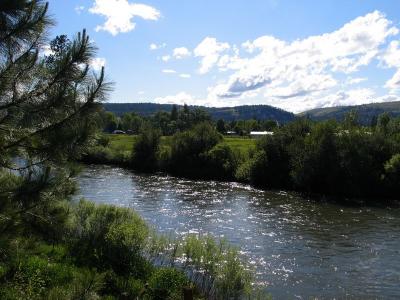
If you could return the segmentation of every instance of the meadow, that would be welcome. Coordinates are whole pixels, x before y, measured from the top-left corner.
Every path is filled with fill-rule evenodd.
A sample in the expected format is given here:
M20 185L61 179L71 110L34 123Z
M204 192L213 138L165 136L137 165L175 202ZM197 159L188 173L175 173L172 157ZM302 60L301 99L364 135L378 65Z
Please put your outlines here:
M109 140L109 148L114 152L131 152L133 145L136 140L137 136L136 135L114 134L106 134L106 136ZM256 139L253 139L245 137L226 137L225 135L223 142L227 144L232 150L239 151L244 154L247 154L250 150L255 148L256 143ZM170 145L172 137L170 136L162 136L161 139L161 146L166 146Z

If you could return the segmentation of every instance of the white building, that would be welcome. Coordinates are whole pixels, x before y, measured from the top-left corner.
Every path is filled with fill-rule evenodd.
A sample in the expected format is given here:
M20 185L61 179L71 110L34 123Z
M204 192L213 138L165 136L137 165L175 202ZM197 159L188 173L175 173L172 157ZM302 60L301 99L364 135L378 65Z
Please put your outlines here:
M250 137L253 137L257 138L269 135L271 135L275 134L271 131L251 131L250 133Z

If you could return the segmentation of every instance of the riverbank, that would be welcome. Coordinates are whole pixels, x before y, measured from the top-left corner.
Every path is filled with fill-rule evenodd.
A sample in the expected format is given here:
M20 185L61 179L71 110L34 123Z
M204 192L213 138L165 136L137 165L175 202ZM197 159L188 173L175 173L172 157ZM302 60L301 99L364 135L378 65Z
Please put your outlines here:
M190 235L181 240L168 238L153 231L138 214L131 209L103 204L98 205L82 200L71 204L65 203L58 208L66 219L53 225L52 232L38 232L18 237L14 236L12 244L2 249L1 254L8 256L7 262L0 263L0 299L95 299L133 299L137 297L141 299L181 299L184 291L193 295L191 299L222 299L254 295L260 299L266 299L262 293L253 294L251 273L246 265L240 260L237 250L222 240L217 240L209 236Z
M366 160L360 153L354 153L353 157L349 156L349 151L358 151L362 149L343 149L347 156L343 163L337 162L338 167L328 166L322 169L312 161L298 168L289 166L299 164L300 157L295 156L289 157L288 151L300 154L304 145L298 142L297 149L290 145L285 151L280 144L283 136L271 137L257 140L246 138L216 138L208 148L196 150L190 149L194 145L208 142L200 139L209 138L210 132L197 132L190 138L185 137L186 132L174 137L161 137L155 150L146 150L143 157L134 161L134 149L139 136L119 135L105 135L101 138L102 142L92 148L83 158L84 163L108 164L148 173L160 172L188 179L230 181L245 183L266 190L284 190L296 192L305 197L312 198L317 201L329 201L347 205L398 206L399 200L395 192L394 179L396 172L391 165L396 164L394 155L392 160L381 165L374 174L368 165L368 171L363 173L358 169L367 167L359 164ZM352 139L371 144L375 139L383 140L378 132L371 140L371 134L361 134L356 132ZM151 158L151 167L141 165L150 151L157 151ZM377 159L381 160L384 155L391 156L383 152L373 158L363 152L370 159ZM371 188L365 183L369 183L383 193L376 191L368 193ZM372 161L368 163L377 167L377 162ZM328 155L325 160L331 161L333 158ZM338 139L335 135L329 138ZM345 164L350 166L343 166L339 164ZM360 162L355 161L356 157ZM275 160L270 159L275 156Z
M255 269L255 282L275 299L292 299L299 296L306 299L323 298L352 298L356 299L375 298L400 298L400 290L398 284L400 265L396 259L400 245L400 210L395 208L387 209L369 206L354 206L333 204L329 201L313 201L308 198L301 198L292 193L263 191L244 184L215 181L191 180L160 174L139 174L123 168L100 165L86 166L77 179L79 190L78 198L83 197L101 203L133 208L151 226L164 235L181 237L192 234L210 234L216 238L223 237L231 245L238 248L246 259Z

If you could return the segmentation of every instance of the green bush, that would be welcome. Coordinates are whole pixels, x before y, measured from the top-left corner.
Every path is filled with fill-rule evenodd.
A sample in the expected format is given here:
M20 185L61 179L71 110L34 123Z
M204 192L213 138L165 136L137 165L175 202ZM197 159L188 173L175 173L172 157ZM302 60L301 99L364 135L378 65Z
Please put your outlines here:
M130 274L138 277L142 276L146 277L149 271L149 264L142 258L141 253L145 246L145 242L148 237L149 229L141 217L131 210L127 208L121 208L109 205L96 205L90 202L80 201L76 207L74 212L75 218L75 227L71 232L70 252L76 258L79 263L105 270L110 268L118 274Z
M396 194L400 193L400 154L394 154L384 165L385 173L383 176L384 181L391 193Z
M182 299L182 294L183 288L188 284L188 280L183 273L175 269L169 268L160 268L155 271L149 280L149 287L148 285L149 292L149 296L154 300L177 299Z
M137 170L142 171L150 172L156 170L158 167L158 153L160 144L161 132L158 130L153 128L149 125L145 125L141 130L141 132L133 146L132 157L132 167Z
M191 130L175 134L173 137L170 158L170 162L168 170L174 174L192 177L203 178L201 177L209 178L212 173L206 166L208 157L207 153L222 140L222 136L218 133L212 125L208 123L200 123Z
M206 164L205 167L208 171L210 175L218 179L231 179L234 177L234 173L239 163L239 155L235 154L232 150L228 145L224 143L220 143L215 146L205 154L205 160Z

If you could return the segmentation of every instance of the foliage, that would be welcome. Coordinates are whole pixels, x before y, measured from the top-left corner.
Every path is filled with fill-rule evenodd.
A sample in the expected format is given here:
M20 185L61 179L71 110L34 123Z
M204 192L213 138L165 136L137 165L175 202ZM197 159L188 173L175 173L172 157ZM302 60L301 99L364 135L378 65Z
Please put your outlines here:
M188 107L191 109L199 108L207 112L213 120L223 119L226 123L235 120L246 120L250 119L265 120L273 120L278 122L281 124L294 120L295 116L291 113L278 108L266 105L251 105L247 106L242 106L219 108L192 106ZM177 110L184 108L181 106L170 104L142 103L104 103L105 110L113 113L121 117L124 113L134 112L143 117L149 117L160 111L167 112L171 112L175 106ZM171 119L176 120L176 117Z
M74 227L70 234L71 238L70 249L78 263L104 270L111 269L117 274L130 274L136 277L145 275L149 267L146 261L142 259L140 253L148 235L148 230L147 226L139 216L128 209L119 208L112 206L101 205L96 207L93 203L82 201L75 207L74 218Z
M305 116L315 121L325 121L333 119L339 122L343 121L348 112L355 111L358 116L358 120L361 125L367 126L371 125L374 126L376 122L376 118L381 114L386 113L392 117L400 117L400 101L395 102L375 103L359 105L355 106L340 106L323 108L319 108L307 111L297 115L301 117Z
M149 295L152 299L156 300L173 299L180 299L182 295L182 287L188 284L188 281L184 274L175 269L169 268L160 268L155 271L149 280Z
M172 141L171 154L169 160L169 171L175 174L200 177L205 176L209 176L211 175L205 167L208 158L207 153L222 140L221 136L215 129L215 128L208 123L202 123L197 125L191 130L175 134Z
M145 171L153 171L157 169L157 157L159 149L160 141L161 134L159 130L155 129L149 125L142 128L141 133L137 138L133 145L132 158L132 165L136 170Z
M110 86L104 80L104 70L97 74L91 73L90 64L97 51L84 30L71 41L64 35L58 37L50 43L53 54L47 57L39 55L47 39L48 30L54 21L48 17L48 5L41 1L20 1L3 1L0 5L0 79L0 180L4 183L0 185L0 217L1 238L7 239L14 233L20 231L45 231L62 223L63 215L61 207L53 204L67 199L75 190L71 178L75 171L72 161L80 157L94 138L97 125L94 118L100 106L99 104L106 96ZM54 236L57 230L49 230Z

